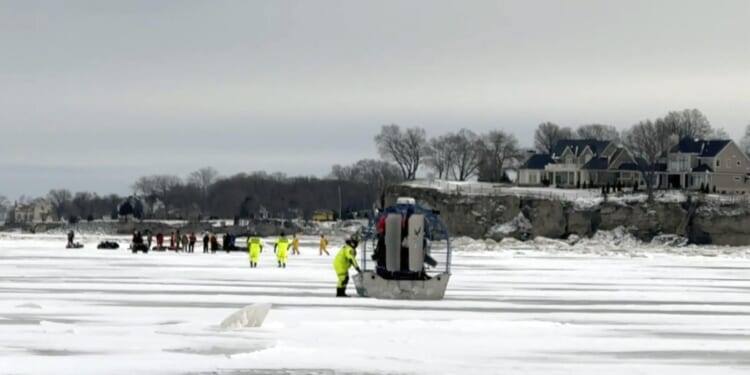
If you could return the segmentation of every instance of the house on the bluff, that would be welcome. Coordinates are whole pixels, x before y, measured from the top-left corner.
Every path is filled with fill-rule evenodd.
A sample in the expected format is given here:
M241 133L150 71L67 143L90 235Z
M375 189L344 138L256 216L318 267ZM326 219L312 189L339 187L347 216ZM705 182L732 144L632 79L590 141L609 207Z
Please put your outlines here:
M585 140L562 140L557 143L550 154L535 154L528 158L519 169L518 184L524 186L535 186L550 185L559 187L594 186L614 185L619 183L625 186L644 185L641 169L649 169L654 176L656 188L696 190L706 187L719 193L745 194L750 191L750 160L732 140L701 140L682 138L660 162L653 165L647 165L644 160L636 158L628 150L609 141Z

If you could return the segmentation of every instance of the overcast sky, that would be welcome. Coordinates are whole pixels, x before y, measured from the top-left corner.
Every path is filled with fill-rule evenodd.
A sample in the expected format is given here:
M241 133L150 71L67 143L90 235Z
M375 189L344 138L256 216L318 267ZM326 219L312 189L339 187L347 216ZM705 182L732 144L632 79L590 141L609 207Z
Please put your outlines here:
M750 120L750 1L569 1L153 1L0 1L0 196L43 195L51 188L126 193L136 177L157 172L184 175L203 166L212 165L225 175L256 170L282 171L290 175L326 175L334 163L345 164L377 155L372 139L383 123L425 127L431 135L466 127L479 132L498 128L515 133L522 144L531 145L534 127L545 120L571 126L595 122L625 128L642 119L659 117L671 110L698 108L717 126L737 138Z

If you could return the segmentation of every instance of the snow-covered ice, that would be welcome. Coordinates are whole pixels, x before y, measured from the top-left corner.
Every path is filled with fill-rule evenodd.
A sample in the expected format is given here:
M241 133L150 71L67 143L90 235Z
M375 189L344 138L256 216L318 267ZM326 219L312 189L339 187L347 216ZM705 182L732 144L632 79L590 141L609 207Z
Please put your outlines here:
M132 254L126 250L95 250L95 244L102 238L83 236L84 249L64 250L64 236L39 236L0 234L0 374L14 374L458 374L747 374L750 368L750 261L745 248L725 252L715 247L714 257L675 255L662 248L631 242L599 252L595 239L577 246L554 240L484 242L457 238L452 280L443 301L393 301L357 298L334 299L336 278L331 266L332 257L318 256L315 237L303 237L302 256L290 256L288 269L274 268L273 254L267 246L258 269L249 269L245 253L189 254L162 253ZM244 306L259 303L273 304L262 327L231 330L220 329L222 320ZM708 251L687 247L686 254L697 255ZM332 249L342 244L334 238Z

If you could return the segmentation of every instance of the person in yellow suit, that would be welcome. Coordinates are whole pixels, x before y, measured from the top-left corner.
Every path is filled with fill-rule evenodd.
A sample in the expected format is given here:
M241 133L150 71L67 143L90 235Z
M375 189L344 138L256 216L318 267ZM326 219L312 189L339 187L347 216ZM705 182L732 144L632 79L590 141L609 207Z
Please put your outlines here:
M293 233L292 246L292 254L295 255L300 255L299 248L299 240L295 233L294 235Z
M330 255L327 250L327 247L328 241L323 234L321 234L320 245L320 250L319 252L322 257L324 251L326 255Z
M348 272L350 267L354 267L357 272L361 272L361 271L356 260L356 248L359 242L357 238L351 238L346 241L346 245L339 251L334 259L333 266L338 278L336 297L349 297L346 294L346 288L349 280L349 276Z
M260 255L261 254L263 245L261 239L257 235L257 233L253 233L252 237L249 237L247 243L250 262L250 267L255 268L257 267Z
M289 239L285 236L284 232L281 232L280 236L277 240L274 247L274 251L276 255L279 268L286 267L288 251L289 243Z

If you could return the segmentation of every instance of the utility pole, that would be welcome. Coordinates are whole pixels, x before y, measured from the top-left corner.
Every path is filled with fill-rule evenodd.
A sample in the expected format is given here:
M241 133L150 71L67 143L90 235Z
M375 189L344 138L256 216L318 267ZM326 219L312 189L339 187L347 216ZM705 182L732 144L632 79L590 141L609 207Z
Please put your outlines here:
M341 187L339 183L338 185L338 199L339 207L338 205L339 220L343 220L342 213L342 196Z

